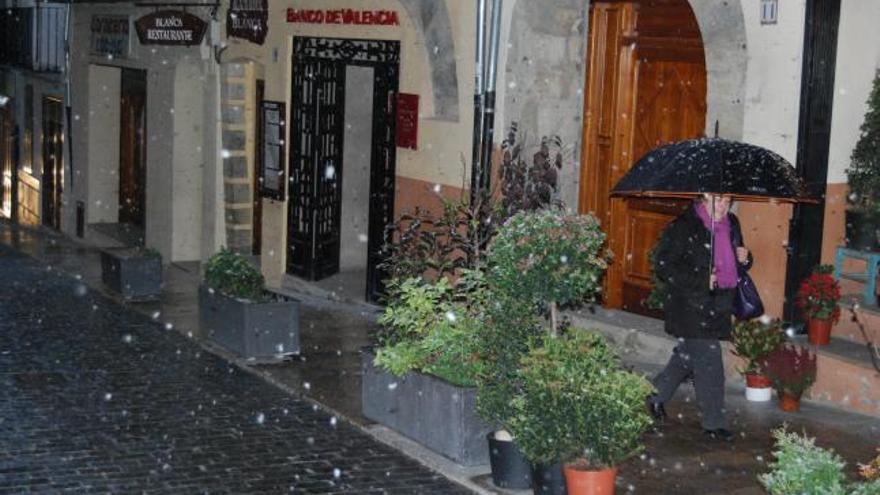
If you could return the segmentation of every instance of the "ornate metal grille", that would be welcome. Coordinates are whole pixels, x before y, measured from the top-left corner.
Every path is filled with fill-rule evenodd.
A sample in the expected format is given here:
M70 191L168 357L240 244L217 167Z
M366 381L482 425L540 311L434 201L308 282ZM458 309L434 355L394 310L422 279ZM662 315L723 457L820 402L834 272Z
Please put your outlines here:
M348 64L374 67L373 127L370 180L367 298L373 301L382 289L383 275L377 267L384 258L382 252L385 226L393 220L396 158L395 135L396 95L399 83L399 42L393 41L295 37L293 54L291 144L290 151L288 241L288 272L312 280L324 278L339 271L342 175L344 165L342 161L345 99L345 69Z

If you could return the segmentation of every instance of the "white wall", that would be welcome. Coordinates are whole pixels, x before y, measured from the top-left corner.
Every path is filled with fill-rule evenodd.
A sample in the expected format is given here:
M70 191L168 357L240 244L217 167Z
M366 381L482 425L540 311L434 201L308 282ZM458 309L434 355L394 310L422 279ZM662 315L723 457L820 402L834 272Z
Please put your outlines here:
M840 27L838 33L837 59L829 160L828 183L846 183L845 169L849 166L851 153L860 135L860 127L863 122L875 72L880 66L880 30L877 25L880 20L880 3L876 0L844 0L841 6Z
M202 141L203 132L207 126L203 125L203 89L201 84L192 84L203 78L197 64L179 63L176 71L174 93L173 119L174 123L172 171L173 177L171 201L172 205L172 255L174 260L199 260L201 256L201 225L203 214L201 205L202 193L202 171L204 164Z
M748 142L769 148L794 163L796 157L805 14L805 0L781 1L777 25L764 25L760 23L758 2L743 2L743 14L747 37L748 59L746 79L743 139Z
M91 168L88 178L86 223L118 222L119 190L120 126L120 108L121 72L119 68L95 65L88 66L89 76L96 83L88 86L88 122L94 131L88 134L88 154L90 158Z

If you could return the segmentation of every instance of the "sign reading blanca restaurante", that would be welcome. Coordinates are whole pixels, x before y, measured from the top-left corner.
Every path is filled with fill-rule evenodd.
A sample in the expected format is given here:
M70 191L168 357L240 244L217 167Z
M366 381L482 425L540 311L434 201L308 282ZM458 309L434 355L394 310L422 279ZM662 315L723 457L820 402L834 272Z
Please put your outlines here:
M294 23L327 24L368 25L399 26L398 12L391 10L364 10L342 9L312 10L302 10L287 8L287 22Z
M203 20L192 14L182 11L165 10L152 13L139 18L135 23L136 30L141 44L168 45L197 45L201 43L205 33L207 25Z

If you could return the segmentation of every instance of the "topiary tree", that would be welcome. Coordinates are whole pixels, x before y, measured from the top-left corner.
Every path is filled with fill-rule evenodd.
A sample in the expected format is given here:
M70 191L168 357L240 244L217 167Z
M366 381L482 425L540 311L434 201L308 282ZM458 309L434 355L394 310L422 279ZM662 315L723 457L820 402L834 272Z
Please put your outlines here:
M487 279L492 292L506 295L527 304L549 308L551 317L551 333L556 335L558 327L558 305L578 303L594 299L600 292L602 275L607 267L609 255L604 249L605 235L592 215L567 215L562 209L552 208L530 212L520 212L508 219L490 245L487 260L489 275Z
M644 406L644 399L654 389L643 377L622 368L618 358L599 333L572 331L561 337L545 336L540 347L535 347L523 358L519 374L523 392L513 399L513 413L509 427L524 455L532 462L545 465L584 459L592 469L615 466L643 450L642 436L652 422Z
M849 200L852 205L869 213L880 214L880 70L874 78L872 91L868 100L868 108L861 126L861 134L852 153L850 166L846 171L850 192Z

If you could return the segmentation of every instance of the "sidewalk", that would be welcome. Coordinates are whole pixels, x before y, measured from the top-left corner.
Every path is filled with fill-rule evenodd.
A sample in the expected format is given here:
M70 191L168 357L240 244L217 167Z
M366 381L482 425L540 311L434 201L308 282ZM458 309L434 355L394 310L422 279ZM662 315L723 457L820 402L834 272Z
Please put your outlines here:
M759 404L745 401L741 390L731 387L728 391L727 403L737 440L731 444L709 442L702 437L691 388L683 385L678 398L666 406L671 418L660 434L648 436L646 453L621 468L619 492L650 493L763 493L756 480L757 473L765 471L772 442L768 431L784 423L818 438L818 445L833 448L847 460L850 472L854 474L856 462L867 462L880 444L880 423L876 419L812 404L803 404L801 413L783 413L772 403ZM243 369L260 376L294 395L319 403L376 438L476 492L483 493L531 493L527 491L512 492L495 489L488 478L488 466L464 469L363 418L360 413L360 370L358 350L369 342L369 332L375 328L375 307L337 303L302 294L295 294L302 302L302 355L286 363L262 364L237 361L214 347L209 350L233 361ZM42 231L18 230L3 222L0 226L0 243L10 245L53 269L79 277L89 287L102 292L98 252L94 249L79 245L66 238ZM197 320L196 289L199 280L198 267L194 264L171 265L166 269L166 287L161 302L146 304L126 305L201 341ZM645 338L632 330L632 321L620 323L621 342L630 347L644 344ZM652 349L648 344L648 351L659 353L653 363L629 361L635 368L653 374L657 363L665 359L662 347ZM614 322L602 317L601 311L592 321L589 314L583 314L580 323L603 325L606 331L613 331Z

